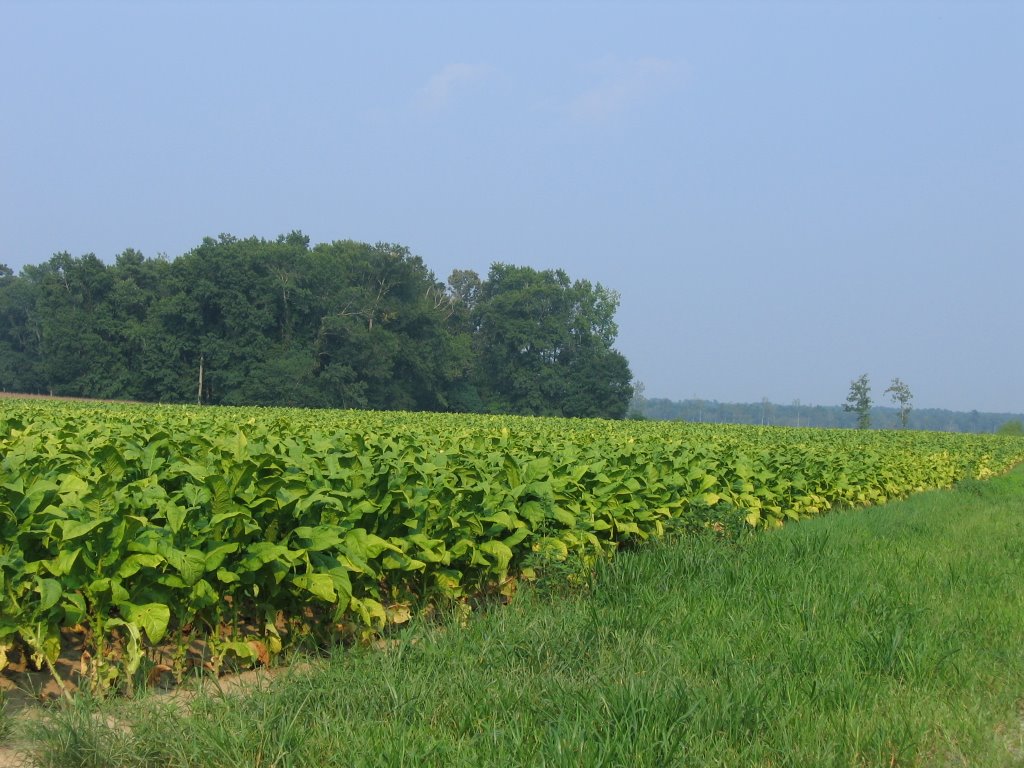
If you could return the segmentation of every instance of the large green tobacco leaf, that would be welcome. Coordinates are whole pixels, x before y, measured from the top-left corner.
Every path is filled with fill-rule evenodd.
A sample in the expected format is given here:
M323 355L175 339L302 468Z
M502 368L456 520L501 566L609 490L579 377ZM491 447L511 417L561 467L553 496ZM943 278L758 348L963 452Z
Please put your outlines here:
M301 590L307 591L317 598L327 603L333 603L338 602L339 597L335 588L335 583L331 575L322 573L308 573L293 577L292 583Z
M151 603L140 605L125 602L118 606L127 621L137 626L144 631L149 642L155 644L161 641L166 633L170 619L170 610L165 604Z
M41 579L37 577L36 582L36 590L39 594L39 601L37 605L37 610L44 613L57 604L63 594L63 590L59 581L51 578Z
M207 556L203 551L195 549L179 550L169 546L165 546L160 553L171 567L176 571L184 586L192 586L203 577L207 570Z
M86 520L68 520L61 523L62 536L65 541L70 541L86 535L105 523L111 521L112 517L107 516Z

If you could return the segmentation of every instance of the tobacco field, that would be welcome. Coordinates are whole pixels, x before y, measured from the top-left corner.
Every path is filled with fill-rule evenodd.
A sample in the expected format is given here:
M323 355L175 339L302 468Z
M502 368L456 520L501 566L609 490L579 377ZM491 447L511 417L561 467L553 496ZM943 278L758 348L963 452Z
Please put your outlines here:
M1003 472L1024 459L1024 440L990 435L794 429L659 422L628 422L386 412L193 407L5 400L0 405L0 671L16 653L51 671L68 630L86 637L85 672L103 689L127 683L160 648L180 677L189 643L202 636L214 665L261 663L296 643L367 639L431 606L469 606L482 595L508 595L548 564L592 562L624 545L671 533L725 526L772 527L839 507L865 506Z

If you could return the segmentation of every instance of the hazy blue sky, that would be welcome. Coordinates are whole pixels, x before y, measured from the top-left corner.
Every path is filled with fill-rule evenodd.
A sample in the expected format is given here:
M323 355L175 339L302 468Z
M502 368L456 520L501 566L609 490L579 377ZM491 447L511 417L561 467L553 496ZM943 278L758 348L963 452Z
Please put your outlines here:
M406 244L444 280L454 267L486 272L493 261L565 269L573 277L599 281L621 292L619 347L652 397L833 404L844 401L851 379L868 372L877 402L894 375L911 385L917 406L1024 412L1024 2L463 2L0 2L0 261L16 268L63 251L112 258L127 247L174 257L219 233L270 238L299 228L317 242L348 238Z

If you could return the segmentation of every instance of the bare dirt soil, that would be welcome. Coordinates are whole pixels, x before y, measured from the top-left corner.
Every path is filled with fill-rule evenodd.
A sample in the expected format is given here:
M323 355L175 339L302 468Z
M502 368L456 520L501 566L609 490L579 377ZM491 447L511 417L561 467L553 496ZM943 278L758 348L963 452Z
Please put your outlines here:
M57 681L48 670L36 670L30 660L22 653L10 651L10 664L0 675L0 691L6 701L6 715L19 723L45 717L50 707L60 706L65 691L72 696L89 682L84 675L90 661L84 633L72 629L63 631L61 655L55 665L61 680ZM214 673L205 643L198 639L189 646L186 661L187 678L178 685L169 663L172 650L169 646L153 652L145 665L146 675L141 684L162 704L169 703L184 710L194 698L204 692L221 695L236 695L265 686L284 674L313 668L312 662L300 662L274 667L263 666L243 671L232 671L218 676ZM27 750L16 742L0 746L0 768L32 768Z

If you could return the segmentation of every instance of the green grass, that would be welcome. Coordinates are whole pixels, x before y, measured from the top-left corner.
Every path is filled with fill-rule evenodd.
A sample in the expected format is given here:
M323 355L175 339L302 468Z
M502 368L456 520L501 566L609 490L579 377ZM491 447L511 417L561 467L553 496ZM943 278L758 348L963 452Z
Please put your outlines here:
M6 745L14 729L14 724L7 712L7 703L5 695L0 690L0 748Z
M410 627L390 651L346 651L245 695L199 697L189 713L171 710L156 697L59 709L31 730L34 758L40 766L603 766L1024 766L1024 468L1005 476L864 511L842 513L735 540L690 538L625 553L600 569L590 590L572 595L556 589L520 593L512 605L483 612L462 629L453 621ZM111 714L132 727L108 726Z

